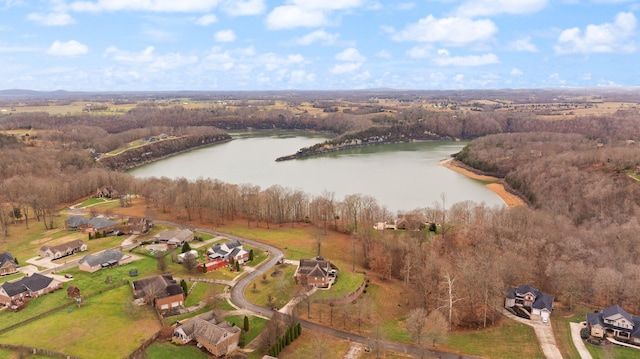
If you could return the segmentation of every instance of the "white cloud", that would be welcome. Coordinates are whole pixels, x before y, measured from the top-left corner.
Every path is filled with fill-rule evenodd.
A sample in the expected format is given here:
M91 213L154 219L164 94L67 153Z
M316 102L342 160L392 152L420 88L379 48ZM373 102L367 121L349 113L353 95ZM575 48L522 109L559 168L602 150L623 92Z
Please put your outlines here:
M510 75L515 77L518 76L522 76L523 74L523 73L520 69L516 68L514 68L510 71Z
M213 14L206 14L208 15L204 15L196 20L196 25L203 26L208 26L218 21L217 17Z
M348 48L335 55L335 59L338 60L343 61L358 62L362 62L366 60L366 57L365 57L359 53L357 49L353 48Z
M220 0L190 0L186 1L168 0L98 0L96 1L76 1L69 4L70 8L75 11L84 12L120 11L124 10L129 11L164 12L207 12L217 6Z
M296 42L299 45L310 45L316 42L320 42L325 45L331 45L335 44L340 36L339 34L333 34L327 33L324 29L320 29L312 32L302 37L297 39Z
M289 82L293 84L308 84L314 82L316 78L315 74L311 73L307 73L306 71L302 70L293 70L289 75Z
M407 56L417 59L430 57L433 53L433 46L430 44L424 44L426 45L421 45L415 46L408 50L407 52Z
M582 80L591 80L592 78L592 74L590 73L586 73L580 76L581 81Z
M462 4L455 10L455 14L462 17L491 16L501 14L527 14L536 12L542 10L547 4L549 0L469 0Z
M416 4L412 2L403 2L405 3L400 3L396 5L396 8L399 10L404 10L402 11L410 10L414 8L415 8Z
M173 33L159 28L153 27L147 24L143 24L141 28L141 34L147 39L151 41L158 42L172 42L176 41L176 35Z
M519 39L514 41L509 44L509 49L516 51L533 52L538 52L538 50L536 46L530 42L531 38L530 37L526 37L526 38Z
M613 23L606 23L598 25L591 24L586 27L584 33L577 27L564 30L558 38L555 48L556 53L560 54L579 53L610 53L614 52L629 53L636 51L635 44L632 40L635 35L636 23L636 17L631 13L618 13Z
M235 16L253 15L257 15L261 14L265 12L266 8L265 0L247 0L243 1L233 0L226 0L222 5L223 11L230 15Z
M132 52L118 49L114 46L110 46L105 52L104 56L110 57L114 60L121 62L142 63L150 62L154 61L155 57L154 53L155 49L153 46L148 46L143 50L139 52Z
M316 27L329 24L328 15L335 11L351 9L362 6L365 2L364 0L289 0L286 5L279 6L273 9L267 17L266 24L269 29L288 29L302 27Z
M64 26L75 23L75 19L72 18L69 14L65 13L50 13L46 14L34 13L30 13L27 17L28 20L47 26Z
M449 52L444 49L440 49L437 56L432 59L433 63L438 66L480 66L492 64L496 64L500 62L498 58L495 54L491 53L480 55L456 56L450 56Z
M231 42L235 41L236 37L234 31L230 29L226 30L221 30L215 33L214 37L216 42Z
M48 54L58 56L74 56L86 54L89 51L87 46L75 40L71 40L66 42L54 41L47 51Z
M361 6L366 2L363 0L290 0L289 3L306 9L317 10L340 10L352 8Z
M156 71L161 71L170 70L181 67L196 63L198 61L198 57L193 55L187 56L182 55L178 53L170 53L170 54L159 56L157 56L154 60L149 66L149 70Z
M455 45L461 45L476 42L489 40L498 30L497 26L490 20L474 20L466 18L456 17L441 18L439 19L430 15L414 23L409 25L391 37L394 41L440 42Z
M276 8L267 16L266 22L268 29L288 29L300 27L314 27L326 25L328 21L325 15L322 11L314 10L306 10L297 6L280 6Z
M334 74L341 74L350 73L355 71L359 69L362 65L362 63L356 62L350 62L348 63L342 63L334 65L334 67L329 71Z

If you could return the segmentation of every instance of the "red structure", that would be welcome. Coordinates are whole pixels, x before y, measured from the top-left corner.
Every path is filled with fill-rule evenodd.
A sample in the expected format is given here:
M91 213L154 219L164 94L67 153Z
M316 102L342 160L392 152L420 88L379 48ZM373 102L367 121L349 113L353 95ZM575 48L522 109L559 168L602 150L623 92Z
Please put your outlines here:
M215 259L198 265L198 269L202 272L207 273L218 269L226 266L230 263L226 260L222 259ZM203 266L207 269L205 270L204 268L203 270Z

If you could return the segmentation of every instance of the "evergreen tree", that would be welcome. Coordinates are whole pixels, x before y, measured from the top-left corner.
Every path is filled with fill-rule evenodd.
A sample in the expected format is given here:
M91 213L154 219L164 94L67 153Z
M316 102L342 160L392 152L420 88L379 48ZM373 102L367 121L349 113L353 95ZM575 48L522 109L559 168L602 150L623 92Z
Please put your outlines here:
M239 272L240 272L240 266L239 262L236 261L235 263L236 271Z
M250 249L249 254L249 261L253 261L254 257L254 253L253 249Z
M88 233L88 239L90 240L94 239L92 237L92 234L90 233Z
M191 248L188 242L185 242L183 246L182 247L182 252L180 253L185 253L190 251L191 249Z
M250 328L249 325L249 318L246 316L244 316L244 331L247 332L248 332Z
M297 333L299 337L301 334L301 324L299 323L298 322L296 326L297 328Z
M188 292L188 288L187 284L183 278L180 282L180 285L183 290L183 291L185 295L186 296Z

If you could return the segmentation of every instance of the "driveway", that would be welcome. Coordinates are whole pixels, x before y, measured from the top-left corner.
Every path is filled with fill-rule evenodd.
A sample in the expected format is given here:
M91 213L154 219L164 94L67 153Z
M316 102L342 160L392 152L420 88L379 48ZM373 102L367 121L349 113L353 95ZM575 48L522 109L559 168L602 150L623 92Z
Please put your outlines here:
M518 317L503 309L503 314L509 318L529 326L533 327L539 342L544 354L547 359L562 359L562 356L557 346L550 323L543 323L537 320L529 320Z
M584 342L581 337L580 334L581 329L585 327L585 322L580 323L570 323L570 327L572 339L575 346L581 358L582 359L592 359L592 357L588 351L586 347Z

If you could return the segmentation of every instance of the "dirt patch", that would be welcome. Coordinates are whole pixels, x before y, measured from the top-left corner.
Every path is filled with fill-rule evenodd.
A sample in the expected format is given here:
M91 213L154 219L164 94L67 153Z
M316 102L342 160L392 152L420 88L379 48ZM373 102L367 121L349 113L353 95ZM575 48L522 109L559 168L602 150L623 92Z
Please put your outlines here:
M510 209L518 206L526 206L526 203L522 199L506 190L503 185L496 182L500 179L492 176L480 175L461 167L457 166L455 159L448 159L440 162L440 165L473 179L484 181L493 182L486 185L486 187L498 195Z
M487 188L491 190L499 196L505 203L509 208L513 208L519 206L526 206L526 203L522 199L515 195L505 190L504 185L497 183L491 183L486 185Z

